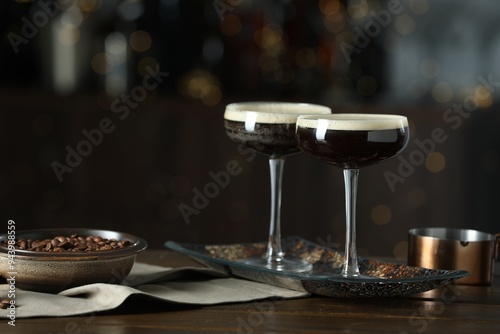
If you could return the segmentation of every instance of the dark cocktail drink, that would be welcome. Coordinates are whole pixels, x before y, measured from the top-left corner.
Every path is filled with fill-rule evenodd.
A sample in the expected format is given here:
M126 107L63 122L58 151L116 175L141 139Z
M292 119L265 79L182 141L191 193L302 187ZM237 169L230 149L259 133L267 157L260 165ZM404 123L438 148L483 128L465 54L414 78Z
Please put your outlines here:
M320 114L331 113L330 109L324 106L299 103L271 102L250 102L246 103L238 103L227 105L224 117L224 124L226 132L230 139L251 149L267 156L283 157L300 152L295 135L297 116L305 114Z
M345 260L341 276L348 278L369 278L359 273L357 261L355 235L355 207L359 169L368 166L384 161L399 154L407 145L409 138L408 122L406 117L397 115L363 114L333 114L318 116L300 116L297 121L296 134L300 149L308 155L343 169L344 173L346 200L346 237Z
M309 122L305 119L297 129L297 134L301 142L301 149L307 154L342 168L361 168L378 163L396 155L405 147L408 140L408 127L407 123L401 123L399 118L392 121L383 118L381 123L369 118L366 122L345 122L339 123L331 122L326 125L327 120L317 122L313 121ZM314 128L315 125L320 128Z
M280 216L281 210L281 186L284 157L300 152L295 135L297 116L307 114L331 114L330 108L318 105L298 103L274 102L249 102L229 104L226 108L224 116L224 125L228 136L235 142L268 157L269 161L271 181L271 211L270 228L266 258L250 259L245 262L256 266L260 266L281 271L306 271L311 269L311 263L298 259L285 258L281 248Z
M240 121L226 120L224 122L227 135L235 142L243 145L261 154L272 156L274 155L283 157L300 152L295 136L296 123L256 123L253 131L248 131L245 127L245 123Z

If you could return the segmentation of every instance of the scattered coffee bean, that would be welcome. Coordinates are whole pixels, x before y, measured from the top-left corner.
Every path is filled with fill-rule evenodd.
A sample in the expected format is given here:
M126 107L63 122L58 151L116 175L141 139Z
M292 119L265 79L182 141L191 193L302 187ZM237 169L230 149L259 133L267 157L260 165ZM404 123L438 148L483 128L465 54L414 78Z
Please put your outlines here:
M85 237L74 234L68 237L66 236L57 236L52 239L37 240L27 239L21 239L17 240L14 246L16 249L23 250L45 252L78 252L103 251L124 248L132 244L127 240L117 240L113 238L107 239L100 236L87 236ZM0 243L0 246L7 247L8 245L6 240Z
M10 304L10 299L2 299L0 302L0 309L7 309Z

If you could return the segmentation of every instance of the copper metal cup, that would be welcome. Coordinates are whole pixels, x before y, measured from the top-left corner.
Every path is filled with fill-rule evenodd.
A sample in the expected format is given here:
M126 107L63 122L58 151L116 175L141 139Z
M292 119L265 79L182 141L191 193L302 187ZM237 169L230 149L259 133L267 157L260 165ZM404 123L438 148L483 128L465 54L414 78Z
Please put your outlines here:
M415 266L431 269L442 269L451 270L460 269L468 271L471 275L457 280L456 284L473 285L491 285L493 278L493 270L494 262L498 254L498 250L500 238L500 234L495 235L470 229L440 228L413 228L409 232L408 265Z

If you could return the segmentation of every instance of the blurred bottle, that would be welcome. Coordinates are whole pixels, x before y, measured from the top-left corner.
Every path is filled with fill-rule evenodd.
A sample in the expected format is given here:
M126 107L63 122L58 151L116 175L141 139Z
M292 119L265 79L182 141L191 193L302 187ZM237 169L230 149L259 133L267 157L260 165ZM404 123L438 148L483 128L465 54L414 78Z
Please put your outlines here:
M56 15L49 21L46 28L40 31L39 48L43 63L42 70L44 85L58 94L65 95L81 91L104 91L109 95L114 96L127 91L134 80L135 71L131 71L131 63L132 53L128 42L132 33L136 30L136 22L144 12L144 5L141 1L123 0L98 0L94 1L74 1L65 8L60 8Z

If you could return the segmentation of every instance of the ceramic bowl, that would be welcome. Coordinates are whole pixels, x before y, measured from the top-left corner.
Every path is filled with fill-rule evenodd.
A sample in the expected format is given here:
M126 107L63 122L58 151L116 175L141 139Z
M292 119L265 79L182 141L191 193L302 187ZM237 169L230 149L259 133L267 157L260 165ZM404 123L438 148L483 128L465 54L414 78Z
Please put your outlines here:
M75 234L82 236L100 236L107 239L128 240L130 244L120 249L86 252L47 252L20 250L16 249L14 255L5 247L0 246L0 275L11 284L11 278L15 278L15 288L25 290L41 292L56 293L69 288L94 283L103 283L120 284L129 273L135 261L137 254L147 248L146 241L138 237L125 233L105 230L78 228L62 229L51 229L16 231L15 236L17 240L24 239L42 240L54 238L58 236L69 236ZM0 234L0 243L8 241L8 234Z

